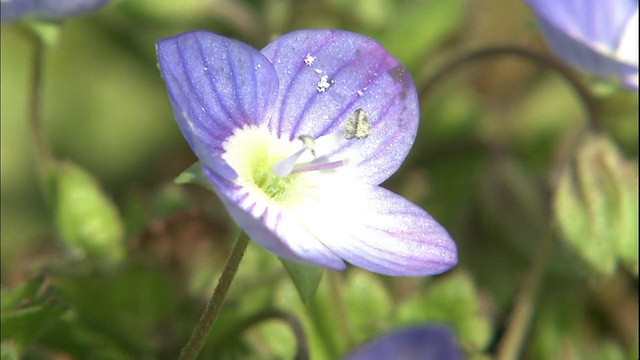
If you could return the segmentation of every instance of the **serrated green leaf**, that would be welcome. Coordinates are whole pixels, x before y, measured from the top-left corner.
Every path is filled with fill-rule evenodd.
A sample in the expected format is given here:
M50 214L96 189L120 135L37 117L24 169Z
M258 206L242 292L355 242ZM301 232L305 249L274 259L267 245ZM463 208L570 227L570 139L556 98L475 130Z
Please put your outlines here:
M196 162L183 172L174 179L174 183L178 185L188 184L191 183L199 185L210 191L214 191L213 187L207 178L202 171L202 166L200 162Z
M62 241L72 252L82 257L112 263L120 261L125 256L124 237L124 226L116 207L104 193L95 179L87 172L81 168L69 162L64 162L57 165L53 180L55 223Z
M450 326L454 329L457 336L466 348L474 350L484 349L490 340L491 330L489 321L481 314L478 294L470 277L463 273L459 273L442 279L426 289L425 293L419 294L402 303L399 307L396 322L400 325L406 325L421 324L431 322L442 323Z
M313 297L320 283L323 272L323 268L309 265L304 265L282 259L280 259L282 263L293 282L303 303L308 303Z
M638 253L638 191L637 168L627 163L609 139L603 136L589 136L579 147L574 165L564 169L559 180L554 199L554 207L555 215L564 239L569 243L588 265L597 272L604 275L612 275L618 261L622 261L637 272Z

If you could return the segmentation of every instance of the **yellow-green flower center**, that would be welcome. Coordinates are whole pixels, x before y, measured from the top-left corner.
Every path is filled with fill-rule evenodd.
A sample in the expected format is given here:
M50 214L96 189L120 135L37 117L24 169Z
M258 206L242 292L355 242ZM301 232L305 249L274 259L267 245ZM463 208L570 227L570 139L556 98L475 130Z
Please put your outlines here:
M260 190L263 194L271 200L280 203L287 202L300 193L306 182L307 174L301 173L289 174L285 176L279 176L273 171L274 165L283 160L300 148L301 142L292 142L287 139L279 139L264 128L246 127L237 131L225 142L224 147L226 151L224 157L227 162L238 174L237 183L244 186L253 187Z

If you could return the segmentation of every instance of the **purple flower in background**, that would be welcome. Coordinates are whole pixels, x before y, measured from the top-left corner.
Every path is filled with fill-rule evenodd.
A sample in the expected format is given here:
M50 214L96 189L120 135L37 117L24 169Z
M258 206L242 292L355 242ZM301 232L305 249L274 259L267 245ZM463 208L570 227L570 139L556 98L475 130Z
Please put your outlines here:
M526 0L537 16L546 39L549 45L558 57L570 64L591 73L601 76L617 76L628 88L638 90L638 0L616 0L612 1L594 0Z
M373 40L350 32L331 30L304 30L283 35L260 52L238 41L204 31L189 32L159 41L157 49L160 70L167 87L174 114L185 137L203 165L202 170L235 221L259 245L285 259L340 270L345 268L345 261L374 272L399 276L418 276L441 273L457 263L456 245L446 230L421 208L378 185L398 169L414 142L418 124L418 100L413 82L405 67Z
M50 20L60 20L69 17L85 15L94 11L106 4L107 0L0 0L1 12L1 19L2 23L14 21L21 17L26 16Z
M395 331L384 335L361 347L352 352L343 358L343 360L369 360L378 359L382 360L391 359L416 360L462 360L463 356L457 347L453 336L446 328L437 326L419 326Z

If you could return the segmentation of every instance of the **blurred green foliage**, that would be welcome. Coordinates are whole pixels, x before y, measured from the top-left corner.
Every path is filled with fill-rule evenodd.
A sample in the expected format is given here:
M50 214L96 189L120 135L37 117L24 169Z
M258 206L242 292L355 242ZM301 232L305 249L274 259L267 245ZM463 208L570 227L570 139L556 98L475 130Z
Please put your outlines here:
M473 49L510 43L545 53L531 13L520 1L358 0L189 1L119 0L89 16L46 27L57 28L44 53L42 118L53 155L64 163L59 168L54 206L48 206L39 188L28 115L34 47L24 24L3 24L1 36L2 205L2 358L152 359L176 358L202 311L228 254L234 227L215 195L189 184L178 188L172 181L196 161L174 122L162 80L156 67L155 41L192 29L207 29L262 47L278 35L295 29L326 27L346 29L374 37L408 66L419 88L446 63ZM458 244L460 260L455 271L432 278L416 279L388 278L352 268L343 273L311 271L316 280L303 276L293 283L280 262L271 254L251 244L202 358L293 358L296 340L288 323L276 317L248 325L247 320L272 308L292 314L306 331L312 359L334 359L382 332L410 324L436 322L451 328L470 359L491 358L496 352L518 292L541 241L550 226L555 239L523 359L625 359L638 357L638 193L638 95L581 77L595 95L604 134L597 138L584 136L586 114L567 83L547 68L512 58L496 58L466 65L422 97L421 127L414 148L401 170L384 185L426 208L449 230ZM179 183L197 182L189 171L177 179Z

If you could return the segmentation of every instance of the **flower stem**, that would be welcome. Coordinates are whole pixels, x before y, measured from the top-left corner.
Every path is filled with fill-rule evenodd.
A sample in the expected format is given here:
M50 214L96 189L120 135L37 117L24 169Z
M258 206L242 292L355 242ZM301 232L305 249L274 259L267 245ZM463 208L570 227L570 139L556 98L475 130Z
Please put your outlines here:
M42 117L42 94L43 90L42 83L42 76L44 65L44 55L45 45L43 39L37 34L29 33L28 35L33 45L34 50L32 64L32 75L29 92L29 123L35 154L39 183L44 199L48 200L50 196L50 192L47 186L48 169L52 162L53 157L50 151L49 145L43 130Z
M508 321L505 333L498 345L497 360L509 360L518 358L530 327L535 304L554 243L553 218L549 218L548 226L538 244L537 251L516 298L513 309ZM536 53L526 49L512 46L490 47L473 51L460 57L449 63L438 71L431 78L424 82L419 91L419 99L425 99L438 83L463 65L499 56L512 56L551 68L569 83L581 101L587 114L587 124L589 132L601 132L602 126L598 114L595 100L589 91L574 74L570 69L554 59ZM559 161L553 170L565 166L568 161ZM551 192L555 191L551 180Z
M244 255L250 239L245 233L241 231L224 268L205 311L202 315L187 344L182 350L178 360L192 360L196 359L205 343L207 338L210 333L213 326L221 309L231 284L237 272L240 262Z

